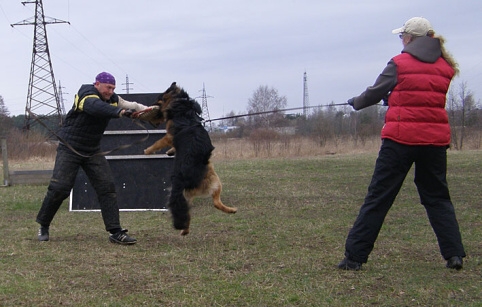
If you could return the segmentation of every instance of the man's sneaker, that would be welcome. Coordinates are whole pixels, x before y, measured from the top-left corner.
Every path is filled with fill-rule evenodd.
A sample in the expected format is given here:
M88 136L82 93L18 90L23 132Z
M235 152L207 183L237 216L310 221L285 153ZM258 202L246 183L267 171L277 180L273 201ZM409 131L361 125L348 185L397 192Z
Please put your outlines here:
M119 244L126 245L134 244L138 241L134 238L130 237L127 233L128 230L126 229L122 229L122 230L114 234L111 234L109 237L110 242Z
M38 240L41 241L49 241L49 227L45 227L41 226L38 231Z
M338 265L338 268L344 270L352 270L356 271L361 270L362 264L362 263L354 261L351 260L345 257Z
M447 266L447 268L459 270L463 268L463 261L462 257L458 256L453 256L447 260L446 268Z

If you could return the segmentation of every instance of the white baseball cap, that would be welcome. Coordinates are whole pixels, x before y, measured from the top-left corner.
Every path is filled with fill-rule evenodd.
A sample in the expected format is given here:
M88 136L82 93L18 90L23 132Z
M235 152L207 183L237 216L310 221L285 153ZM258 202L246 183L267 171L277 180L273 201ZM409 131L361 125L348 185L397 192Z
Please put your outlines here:
M405 22L405 23L402 27L392 30L392 33L395 34L407 33L416 36L426 36L429 31L433 29L429 21L426 19L422 17L414 17Z

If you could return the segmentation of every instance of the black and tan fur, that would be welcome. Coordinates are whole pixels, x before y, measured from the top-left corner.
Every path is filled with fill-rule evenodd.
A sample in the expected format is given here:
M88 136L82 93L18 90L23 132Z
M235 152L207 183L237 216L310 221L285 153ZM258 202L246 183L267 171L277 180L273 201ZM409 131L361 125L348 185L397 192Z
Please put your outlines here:
M166 135L144 150L144 154L152 154L166 147L171 147L167 154L175 154L174 166L171 178L172 188L168 206L172 215L174 228L181 230L181 235L189 234L190 218L189 209L194 198L200 196L212 196L215 208L227 213L236 213L237 209L225 206L220 199L222 184L210 161L211 154L214 148L212 144L208 133L202 125L200 115L202 111L200 105L181 88L174 81L169 88L158 97L159 112L151 123L155 124L166 123Z

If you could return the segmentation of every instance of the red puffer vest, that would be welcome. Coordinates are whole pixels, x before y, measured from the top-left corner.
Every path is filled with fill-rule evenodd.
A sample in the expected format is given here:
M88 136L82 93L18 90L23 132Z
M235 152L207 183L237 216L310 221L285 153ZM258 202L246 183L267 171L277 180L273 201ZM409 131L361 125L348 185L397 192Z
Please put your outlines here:
M387 138L402 144L411 145L428 145L445 146L450 144L450 129L447 113L445 109L446 95L455 70L441 57L434 63L423 63L406 52L394 57L393 60L397 66L398 79L397 84L389 97L388 103L389 107L385 117L385 123L381 135L382 139Z

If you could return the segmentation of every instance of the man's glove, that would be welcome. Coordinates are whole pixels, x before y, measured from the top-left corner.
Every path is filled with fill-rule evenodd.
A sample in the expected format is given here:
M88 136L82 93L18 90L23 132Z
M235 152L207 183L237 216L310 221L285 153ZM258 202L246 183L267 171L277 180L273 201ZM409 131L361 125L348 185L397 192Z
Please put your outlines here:
M163 114L161 111L159 106L155 105L150 107L144 110L140 111L139 111L133 114L133 117L138 119L142 121L148 122L155 127L158 127L161 123L165 121Z
M354 104L355 98L354 97L347 100L348 105L352 106L354 109Z
M124 109L124 110L122 114L123 117L131 118L132 116L135 111L134 109Z
M160 111L159 106L152 106L143 110L135 112L134 115L134 117L144 121L151 121L155 119L159 118L163 115L162 114Z

